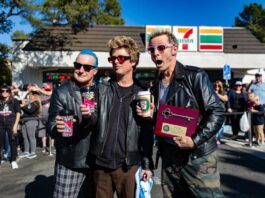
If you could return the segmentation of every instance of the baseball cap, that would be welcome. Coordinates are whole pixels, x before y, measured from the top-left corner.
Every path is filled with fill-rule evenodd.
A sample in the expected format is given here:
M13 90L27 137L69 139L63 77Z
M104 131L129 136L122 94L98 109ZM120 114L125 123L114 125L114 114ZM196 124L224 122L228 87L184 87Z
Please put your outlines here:
M45 91L51 91L52 89L52 85L50 84L44 84L43 87Z
M262 73L260 72L258 72L254 75L257 76L262 76Z
M242 82L240 81L236 81L235 85L242 85Z

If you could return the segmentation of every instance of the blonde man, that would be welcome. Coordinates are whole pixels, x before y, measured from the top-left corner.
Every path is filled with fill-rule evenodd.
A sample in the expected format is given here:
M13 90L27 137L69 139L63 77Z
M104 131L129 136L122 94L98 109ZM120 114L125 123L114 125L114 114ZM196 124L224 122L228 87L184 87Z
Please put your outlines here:
M95 113L91 115L88 111L83 110L83 116L91 117L97 121L97 128L91 152L95 159L94 175L96 186L96 197L113 198L115 190L119 198L133 198L135 193L135 174L141 164L143 169L142 174L142 179L146 181L151 177L151 169L153 168L152 157L152 144L153 138L151 129L151 125L143 121L140 117L136 115L136 100L137 92L143 90L142 86L134 80L133 75L139 60L139 50L137 44L132 38L124 36L117 36L112 39L108 43L110 50L110 56L108 60L112 65L115 74L115 78L98 85L98 92L97 103L98 108Z

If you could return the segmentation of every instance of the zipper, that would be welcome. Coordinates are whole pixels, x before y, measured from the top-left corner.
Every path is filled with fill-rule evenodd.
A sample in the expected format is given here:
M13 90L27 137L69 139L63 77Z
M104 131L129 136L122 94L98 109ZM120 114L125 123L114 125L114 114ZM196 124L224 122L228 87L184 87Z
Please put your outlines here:
M101 153L102 156L104 149L108 135L110 134L108 134L109 128L109 117L110 113L113 108L113 105L111 105L111 107L107 115L108 115L107 121L106 121L108 124L106 129L106 133L104 137L103 145L100 153ZM112 100L113 102L113 97Z

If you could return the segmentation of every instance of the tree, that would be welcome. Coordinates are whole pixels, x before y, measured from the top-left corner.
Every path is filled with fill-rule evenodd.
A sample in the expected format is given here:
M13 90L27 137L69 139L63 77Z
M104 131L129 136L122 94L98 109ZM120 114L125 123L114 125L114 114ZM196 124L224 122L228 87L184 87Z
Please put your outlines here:
M120 18L121 14L121 9L119 4L117 0L107 0L103 2L99 2L99 0L46 0L40 9L40 12L42 16L42 21L47 24L66 24L71 25L78 28L84 28L91 25L100 24L124 24L123 20Z
M107 0L101 4L101 8L99 12L99 15L97 19L97 24L102 24L107 25L114 24L118 25L122 25L124 24L124 20L121 18L121 8L119 3L118 0Z
M13 31L12 37L11 35L12 40L19 39L20 40L24 40L29 38L30 36L30 34L27 34L23 31L18 30L14 32Z
M8 61L8 54L10 50L6 45L0 44L0 85L6 84L11 85L12 79L11 69L10 65Z
M40 6L35 4L33 0L0 0L0 33L9 33L12 29L13 23L11 19L9 19L13 16L20 16L35 26L40 25L41 21L34 17L34 11Z
M262 6L261 4L253 3L254 4L246 5L245 4L244 9L243 11L239 13L239 16L235 18L235 26L244 27L250 30L261 42L265 42L265 10Z

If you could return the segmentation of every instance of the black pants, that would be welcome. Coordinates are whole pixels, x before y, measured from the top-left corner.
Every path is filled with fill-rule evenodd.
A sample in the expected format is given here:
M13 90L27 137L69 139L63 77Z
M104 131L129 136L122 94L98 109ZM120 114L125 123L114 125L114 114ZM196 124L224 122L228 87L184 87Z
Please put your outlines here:
M11 155L10 162L15 161L16 161L17 155L17 149L16 138L13 134L12 127L8 126L0 126L0 160L2 160L2 152L3 142L6 132L8 135L9 142L11 149Z

